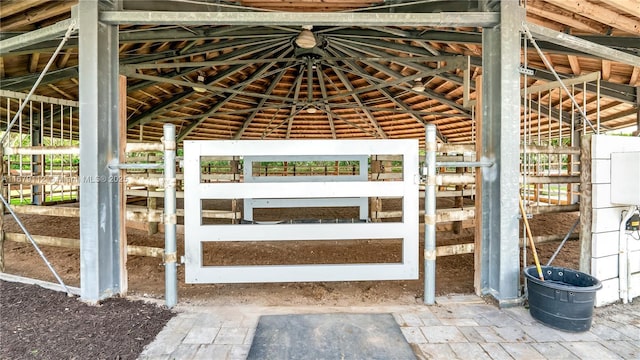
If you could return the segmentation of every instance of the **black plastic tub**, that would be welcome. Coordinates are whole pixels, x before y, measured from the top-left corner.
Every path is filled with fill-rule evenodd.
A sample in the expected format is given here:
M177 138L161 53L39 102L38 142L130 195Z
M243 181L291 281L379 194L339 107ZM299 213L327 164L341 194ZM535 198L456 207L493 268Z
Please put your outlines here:
M571 332L579 332L588 331L591 326L596 291L602 288L601 282L593 276L574 270L560 267L546 266L541 266L545 281L540 280L535 266L529 266L524 269L524 274L527 282L529 307L531 316L546 325L558 329Z

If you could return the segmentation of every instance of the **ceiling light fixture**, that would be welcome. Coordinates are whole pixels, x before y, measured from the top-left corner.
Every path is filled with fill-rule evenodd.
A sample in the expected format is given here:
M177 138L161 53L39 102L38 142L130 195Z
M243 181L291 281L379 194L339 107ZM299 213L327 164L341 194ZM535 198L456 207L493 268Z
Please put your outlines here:
M192 89L197 92L202 93L206 92L207 91L205 88L197 86L192 86ZM199 83L203 83L205 79L203 75L198 75L197 80Z
M315 106L311 105L306 109L307 113L311 114L315 114L317 112L317 108Z
M412 87L412 90L418 92L424 92L426 87L425 86L423 82L422 84L422 79L420 78L418 78L414 80L414 83Z
M312 26L310 25L304 25L302 30L297 37L295 41L296 45L301 48L308 49L312 49L317 45L317 41L314 34L311 32Z

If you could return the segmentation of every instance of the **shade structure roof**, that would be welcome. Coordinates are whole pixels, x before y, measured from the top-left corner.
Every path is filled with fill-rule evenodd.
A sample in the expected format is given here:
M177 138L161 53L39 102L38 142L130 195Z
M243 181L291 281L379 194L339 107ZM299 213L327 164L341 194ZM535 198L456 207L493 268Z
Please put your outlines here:
M468 74L469 101L476 99L475 80L482 72L482 27L441 27L389 25L361 26L323 26L309 23L315 46L302 48L296 40L304 30L301 26L252 24L242 25L120 25L120 70L127 78L127 123L129 139L156 140L162 135L162 125L168 121L176 124L180 140L193 139L423 138L425 123L436 123L441 142L464 143L474 141L473 108L464 100L465 70ZM600 107L600 123L603 129L625 128L637 124L640 65L570 48L540 39L537 43L556 72L564 79L600 71L600 101L595 88L576 89L576 95L591 122L596 123L598 102ZM584 39L617 50L636 55L640 52L640 10L636 0L567 1L563 0L526 0L527 22ZM270 0L234 1L170 0L166 1L123 1L124 9L142 11L352 12L370 14L381 12L479 12L479 1L395 1L363 0L290 1ZM73 1L15 0L0 4L0 38L5 39L70 18ZM60 41L56 38L2 54L0 65L1 89L27 93ZM78 100L78 59L77 38L72 36L37 89L36 94ZM529 86L555 80L531 42L522 41L522 66L534 71L521 81ZM575 112L566 94L552 93L538 100L542 107L534 116L540 124L559 123L558 114ZM2 122L15 106L2 104Z

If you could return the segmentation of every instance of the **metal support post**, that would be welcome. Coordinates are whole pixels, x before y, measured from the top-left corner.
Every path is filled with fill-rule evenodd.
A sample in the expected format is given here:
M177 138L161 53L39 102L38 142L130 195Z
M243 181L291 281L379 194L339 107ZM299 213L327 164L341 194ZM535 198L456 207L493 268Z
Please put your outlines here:
M424 222L425 230L424 261L425 273L424 284L424 304L431 305L435 303L435 272L436 250L436 169L436 152L437 148L436 135L436 126L429 123L426 127L426 140L425 145L426 149L425 156L425 167L423 173L426 179L425 192L425 211Z
M163 126L164 134L163 140L164 148L164 201L165 251L164 255L165 271L165 303L167 307L174 307L177 303L177 260L176 227L177 220L176 211L176 143L175 124L166 124Z
M80 156L82 163L80 170L80 268L81 296L84 301L95 302L122 292L121 273L125 270L121 252L126 250L121 248L120 227L120 211L120 181L108 181L117 178L116 173L108 167L109 163L119 163L120 138L118 38L118 26L106 24L99 20L99 15L102 10L107 10L108 2L93 0L81 0L78 5L79 13L79 54L80 134Z
M519 179L520 97L520 76L518 70L520 63L520 36L519 32L524 16L524 10L517 1L503 1L499 3L501 14L500 26L483 29L483 68L484 80L482 84L482 148L480 154L481 159L495 162L495 166L482 168L482 192L481 196L482 212L481 276L480 281L481 293L492 295L503 306L516 305L519 300L519 221L518 217L519 201ZM490 8L493 2L486 1L486 6Z

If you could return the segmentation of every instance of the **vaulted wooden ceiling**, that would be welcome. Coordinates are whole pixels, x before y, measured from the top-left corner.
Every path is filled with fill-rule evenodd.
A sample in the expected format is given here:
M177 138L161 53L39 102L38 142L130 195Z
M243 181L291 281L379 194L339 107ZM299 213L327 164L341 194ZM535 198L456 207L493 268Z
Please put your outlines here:
M120 26L120 52L121 72L128 76L128 132L131 139L154 140L161 136L162 124L168 121L177 124L180 139L340 138L423 138L425 123L436 123L442 140L455 143L468 142L473 139L472 110L463 104L463 72L470 56L471 99L475 98L474 79L481 74L481 28L377 27L312 27L318 45L309 50L294 44L302 28L287 26ZM629 53L640 54L640 2L633 0L568 1L564 0L526 0L527 21ZM555 70L564 77L601 71L601 124L606 130L636 125L640 68L545 42L538 41ZM172 0L168 1L124 1L125 8L136 10L172 10L215 11L222 8L237 11L283 11L306 12L367 11L428 12L477 10L478 1L447 1L311 0L303 1L257 0L234 1ZM4 39L69 18L74 1L10 0L0 3L0 38ZM1 89L27 92L48 61L59 41L49 41L4 54L0 58ZM78 100L78 58L77 39L71 38L35 94ZM554 77L529 43L522 59L535 73L527 78L528 86L552 81ZM589 88L584 98L578 89L578 97L587 104L588 119L595 123L595 89ZM571 111L571 103L557 94L543 101L556 110ZM537 118L558 122L552 112L542 111ZM418 81L424 86L424 90L415 87ZM0 104L5 115L8 106Z

